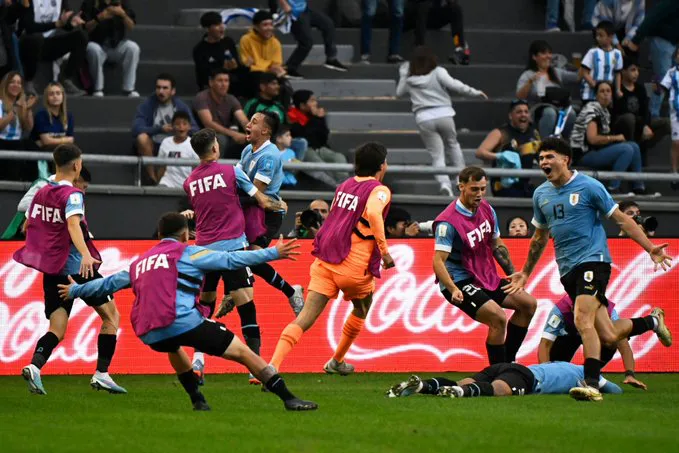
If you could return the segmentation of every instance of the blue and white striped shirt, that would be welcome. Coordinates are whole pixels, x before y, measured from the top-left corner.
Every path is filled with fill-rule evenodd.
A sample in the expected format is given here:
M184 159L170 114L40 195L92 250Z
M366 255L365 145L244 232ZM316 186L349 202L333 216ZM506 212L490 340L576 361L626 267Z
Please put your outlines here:
M592 78L597 82L606 81L613 83L615 79L615 75L623 69L623 57L621 52L617 49L606 51L598 47L594 47L589 50L583 59L582 63L582 67L590 70ZM596 96L594 89L583 79L581 83L581 97L583 101L595 100Z
M14 120L9 123L0 133L0 139L9 141L16 140L20 140L23 132L21 126L19 119L15 111L15 116ZM6 117L13 108L13 106L5 106L2 100L0 98L0 119Z
M669 103L671 107L672 111L675 115L679 116L679 65L675 65L674 67L670 68L661 81L661 85L669 91Z

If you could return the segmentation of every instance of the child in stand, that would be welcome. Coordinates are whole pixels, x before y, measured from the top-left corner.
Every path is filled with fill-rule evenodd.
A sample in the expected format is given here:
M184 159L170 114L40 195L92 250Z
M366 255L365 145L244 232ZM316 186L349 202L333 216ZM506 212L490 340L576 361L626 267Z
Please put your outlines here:
M275 144L281 152L281 159L282 163L293 162L300 162L295 153L291 148L292 141L292 137L289 126L285 125L281 125L278 130L275 140ZM296 186L298 181L293 173L289 171L285 171L282 186L285 187L291 187Z
M623 68L623 57L621 51L613 46L613 42L615 35L615 29L613 24L608 21L601 21L595 28L594 32L597 46L590 49L586 54L582 61L579 76L582 84L581 95L583 102L593 101L596 97L595 88L598 82L602 81L606 81L614 85L615 93L616 97L622 97L621 84L621 76L620 72Z

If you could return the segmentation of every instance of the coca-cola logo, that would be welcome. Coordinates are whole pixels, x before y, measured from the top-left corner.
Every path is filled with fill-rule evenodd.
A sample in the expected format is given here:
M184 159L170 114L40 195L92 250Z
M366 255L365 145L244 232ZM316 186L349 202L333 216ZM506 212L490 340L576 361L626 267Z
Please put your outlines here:
M42 283L42 276L38 271L24 266L10 259L0 269L1 294L0 305L0 362L9 363L14 362L31 353L36 343L49 327L49 321L45 318L42 292L29 291ZM90 309L78 298L74 303L71 311L67 337L55 350L50 359L52 361L74 362L80 360L93 363L97 357L97 339L100 322L97 313ZM103 264L99 271L106 276L128 268L130 263L138 257L123 258L120 248L105 248L101 253ZM10 305L6 301L11 299L21 301L22 305L13 313ZM41 298L36 300L26 299L37 295ZM122 334L119 328L118 335Z
M423 265L429 267L428 274L423 272L422 263L417 263L417 254L411 245L402 244L390 247L390 252L396 264L395 269L383 271L382 281L374 295L371 309L365 321L364 330L354 343L346 356L349 361L366 361L416 351L433 355L442 363L459 356L486 358L482 339L477 345L469 345L463 338L477 329L482 329L485 337L486 327L474 321L453 305L447 302L440 293L430 262ZM636 317L649 313L650 305L639 302L639 297L656 278L669 278L674 269L667 272L653 272L653 264L647 253L642 252L620 269L615 278L610 282L607 293L609 298L617 303L616 307L621 317ZM536 357L543 327L554 304L564 293L556 264L553 260L534 273L526 288L538 301L538 306L525 340L517 355L518 359ZM353 308L352 304L344 300L341 292L338 297L330 303L326 331L327 339L331 348L335 349L339 341L343 325ZM636 357L641 358L658 344L655 334L644 338L634 337L630 342ZM384 341L395 337L404 341ZM508 320L512 312L507 310Z

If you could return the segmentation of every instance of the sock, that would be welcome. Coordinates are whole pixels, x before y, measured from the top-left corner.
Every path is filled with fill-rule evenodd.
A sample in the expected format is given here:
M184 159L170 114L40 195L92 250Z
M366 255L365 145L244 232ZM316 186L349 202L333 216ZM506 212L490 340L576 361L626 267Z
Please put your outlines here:
M59 343L58 337L53 333L48 331L37 343L34 352L31 363L39 369L43 367L51 355L53 350Z
M205 318L210 319L214 313L216 305L216 300L212 300L210 301L199 301L200 304L204 306L209 307L210 310L208 316Z
M298 342L304 332L303 332L302 328L295 324L292 323L286 326L281 335L270 363L274 366L276 370L279 370L282 362L287 355Z
M486 348L489 361L490 365L498 363L502 363L506 362L506 353L504 345L493 345L486 343Z
M287 298L294 296L294 288L288 283L283 278L269 263L263 263L256 266L249 266L253 273L261 277L270 285L284 293Z
M341 336L333 358L339 363L343 362L345 356L364 325L365 320L358 317L351 313L343 327Z
M528 328L526 327L521 327L509 322L507 326L507 333L505 341L505 346L506 362L514 362L516 359L516 355L522 343L526 336Z
M194 353L192 361L192 363L194 363L198 362L204 365L205 363L204 357L204 353L197 350L195 350Z
M264 384L267 389L278 396L282 401L288 401L296 397L288 390L286 385L283 379L279 374L275 374Z
M425 394L430 394L434 395L438 393L439 388L445 386L456 386L457 384L456 382L443 377L439 377L435 378L429 379L422 381L423 385L422 390L418 393Z
M103 373L107 373L115 351L117 340L116 334L99 334L98 339L98 354L96 371Z
M241 322L241 327L243 336L247 345L255 354L260 355L261 337L260 329L257 323L256 308L253 300L237 307Z
M594 358L586 358L584 364L584 373L585 381L587 385L597 389L599 388L599 384L600 372L602 365L601 360Z
M654 317L649 315L641 318L632 318L632 329L629 337L636 336L655 329L657 325L657 321Z
M463 397L494 396L494 390L491 383L481 382L476 382L461 386L463 393Z
M198 382L195 375L192 369L183 373L177 375L180 382L193 403L200 401L205 401L204 397L200 391L199 392Z

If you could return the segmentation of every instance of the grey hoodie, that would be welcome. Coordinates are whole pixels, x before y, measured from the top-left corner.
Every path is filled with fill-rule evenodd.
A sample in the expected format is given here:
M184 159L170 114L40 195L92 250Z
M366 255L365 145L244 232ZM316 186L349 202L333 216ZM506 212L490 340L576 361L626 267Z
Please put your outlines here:
M440 111L446 112L446 108L450 110L445 116L454 116L455 112L451 104L451 92L457 93L468 96L481 96L482 91L473 88L450 76L446 69L439 66L429 73L425 75L417 76L408 76L409 63L404 63L399 69L400 76L396 91L397 96L401 97L409 94L412 105L412 110L415 114L417 123L423 121L422 116L423 110L434 108L444 108Z

